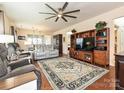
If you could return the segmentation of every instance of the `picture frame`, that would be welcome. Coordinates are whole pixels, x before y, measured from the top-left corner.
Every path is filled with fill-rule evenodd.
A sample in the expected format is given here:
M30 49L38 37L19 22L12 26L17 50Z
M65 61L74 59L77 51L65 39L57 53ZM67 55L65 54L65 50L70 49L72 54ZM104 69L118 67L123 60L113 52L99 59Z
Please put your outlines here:
M26 40L26 37L24 36L18 36L18 40Z

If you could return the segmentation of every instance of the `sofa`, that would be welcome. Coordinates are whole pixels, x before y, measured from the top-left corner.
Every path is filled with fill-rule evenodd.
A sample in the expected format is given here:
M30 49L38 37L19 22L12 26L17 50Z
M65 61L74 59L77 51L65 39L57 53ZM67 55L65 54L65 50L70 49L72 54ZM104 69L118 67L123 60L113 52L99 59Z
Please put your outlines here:
M35 60L37 60L49 58L58 57L59 55L59 50L58 49L54 49L52 45L42 45L40 48L35 50L33 54L34 61Z

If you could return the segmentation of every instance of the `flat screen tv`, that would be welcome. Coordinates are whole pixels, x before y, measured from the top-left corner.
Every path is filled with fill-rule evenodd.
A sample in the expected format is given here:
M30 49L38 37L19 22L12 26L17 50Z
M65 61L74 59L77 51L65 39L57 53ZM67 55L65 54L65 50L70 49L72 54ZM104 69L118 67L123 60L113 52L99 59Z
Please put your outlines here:
M88 38L84 38L84 40L83 45L84 45L82 49L85 50L89 50L90 51L94 49L95 45L95 38L93 37L86 37Z
M81 50L92 51L94 48L95 42L95 38L93 37L88 37L84 38L77 38L76 41L76 50Z

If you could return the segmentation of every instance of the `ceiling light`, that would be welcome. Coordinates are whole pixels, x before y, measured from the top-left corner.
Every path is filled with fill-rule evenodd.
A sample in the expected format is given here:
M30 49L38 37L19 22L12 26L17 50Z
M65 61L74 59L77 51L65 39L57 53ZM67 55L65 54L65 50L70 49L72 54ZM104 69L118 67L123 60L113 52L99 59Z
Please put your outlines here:
M60 14L57 15L59 18L63 16Z

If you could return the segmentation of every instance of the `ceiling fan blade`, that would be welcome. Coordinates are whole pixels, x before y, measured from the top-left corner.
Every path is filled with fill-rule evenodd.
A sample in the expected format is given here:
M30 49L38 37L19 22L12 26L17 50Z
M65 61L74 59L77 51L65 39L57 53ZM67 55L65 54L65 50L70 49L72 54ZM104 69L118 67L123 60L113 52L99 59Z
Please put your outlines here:
M64 11L68 4L68 2L65 2L65 3L62 8L62 11Z
M48 4L44 4L56 13L59 13L49 5Z
M51 13L39 12L39 14L45 14L56 15L55 13Z
M57 17L55 21L56 23L58 21L59 17Z
M63 13L63 14L67 14L77 12L81 11L78 9L79 10L75 10Z
M63 15L63 16L73 18L78 18L75 16L67 15Z
M57 16L51 16L47 18L44 19L47 20L55 17Z
M66 20L63 16L62 19L66 22L68 22L67 19Z

